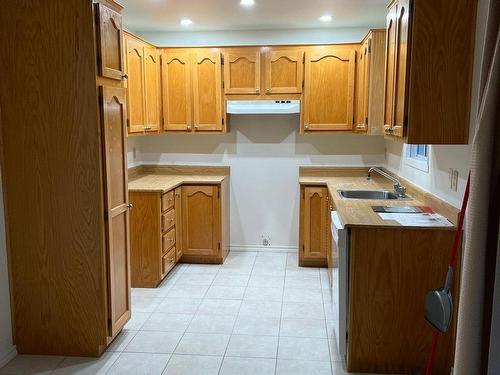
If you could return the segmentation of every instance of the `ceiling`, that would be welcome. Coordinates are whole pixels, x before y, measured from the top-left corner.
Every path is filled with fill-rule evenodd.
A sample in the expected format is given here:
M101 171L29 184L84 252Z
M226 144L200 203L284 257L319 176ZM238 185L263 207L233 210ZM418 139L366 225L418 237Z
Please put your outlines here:
M387 0L255 0L255 6L247 8L240 5L240 0L118 0L125 8L123 12L125 27L136 32L145 31L161 31L165 32L196 31L251 30L322 28L368 27L385 27ZM333 16L332 22L319 22L319 17L326 14ZM187 18L192 20L193 24L186 26L180 25L180 19Z

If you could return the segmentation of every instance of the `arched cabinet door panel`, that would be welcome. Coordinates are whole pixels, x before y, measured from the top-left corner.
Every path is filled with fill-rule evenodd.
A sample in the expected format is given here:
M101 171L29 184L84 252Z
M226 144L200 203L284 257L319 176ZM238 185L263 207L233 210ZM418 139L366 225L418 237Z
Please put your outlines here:
M156 48L152 47L144 47L144 64L145 92L146 122L146 131L151 131L155 132L159 131L161 114L160 109L160 99L161 95L160 86L160 56L159 56Z
M303 77L303 63L304 53L302 50L298 51L288 51L272 50L265 54L265 94L277 94L300 93L302 92Z
M192 115L191 98L192 94L191 89L191 64L190 53L163 52L162 57L162 89L163 107L164 131L192 131L193 124L192 119Z
M305 54L305 69L302 132L321 131L348 131L352 130L354 118L354 92L355 62L356 52L354 48L340 47L320 47Z
M122 18L121 14L111 9L100 3L95 5L97 9L96 13L97 17L97 36L98 58L98 69L101 76L117 80L124 80L123 43Z
M259 51L254 53L228 53L224 54L224 90L225 94L260 94L260 65L261 55Z
M218 256L220 248L220 220L221 216L220 207L220 187L215 185L203 185L197 186L190 185L186 186L182 186L182 256Z
M193 103L194 125L194 131L206 132L211 131L219 132L223 130L222 99L221 52L198 52L193 55L192 60L193 72L192 76L193 80Z

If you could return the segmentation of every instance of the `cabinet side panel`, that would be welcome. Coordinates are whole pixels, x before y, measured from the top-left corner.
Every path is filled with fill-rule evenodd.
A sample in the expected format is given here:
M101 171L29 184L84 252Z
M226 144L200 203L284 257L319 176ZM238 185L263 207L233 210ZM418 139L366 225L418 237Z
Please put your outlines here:
M8 242L12 280L11 284L14 325L18 353L74 355L97 355L106 343L107 332L103 193L96 83L96 65L92 5L91 1L67 2L12 1L3 2L0 14L0 40L3 47L0 56L0 70L3 74L0 89L0 106L2 110L2 166Z
M425 0L414 2L412 33L411 40L412 47L410 81L408 143L449 144L467 144L469 127L474 46L476 10L476 0L440 1Z

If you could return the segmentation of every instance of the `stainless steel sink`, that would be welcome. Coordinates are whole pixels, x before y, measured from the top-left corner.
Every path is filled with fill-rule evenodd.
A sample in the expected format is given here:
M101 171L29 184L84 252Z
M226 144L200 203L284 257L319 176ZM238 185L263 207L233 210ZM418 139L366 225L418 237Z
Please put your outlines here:
M377 190L338 190L341 197L345 199L354 199L377 200L412 200L407 196L402 197L393 191Z

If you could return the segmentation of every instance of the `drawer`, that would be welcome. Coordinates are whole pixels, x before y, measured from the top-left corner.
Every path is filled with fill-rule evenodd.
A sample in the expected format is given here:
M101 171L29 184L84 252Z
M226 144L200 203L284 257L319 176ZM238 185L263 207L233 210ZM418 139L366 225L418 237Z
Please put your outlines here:
M175 199L174 190L172 190L162 195L161 200L161 206L162 212L164 212L174 207L175 203Z
M171 247L175 245L175 226L162 236L162 252L163 254L167 252ZM175 254L174 257L175 259Z
M169 252L162 257L162 275L166 275L174 266L176 262L175 259L176 250L174 246Z
M175 209L171 209L164 214L162 216L162 232L164 233L168 231L171 228L175 226L175 217L176 219L175 213Z

